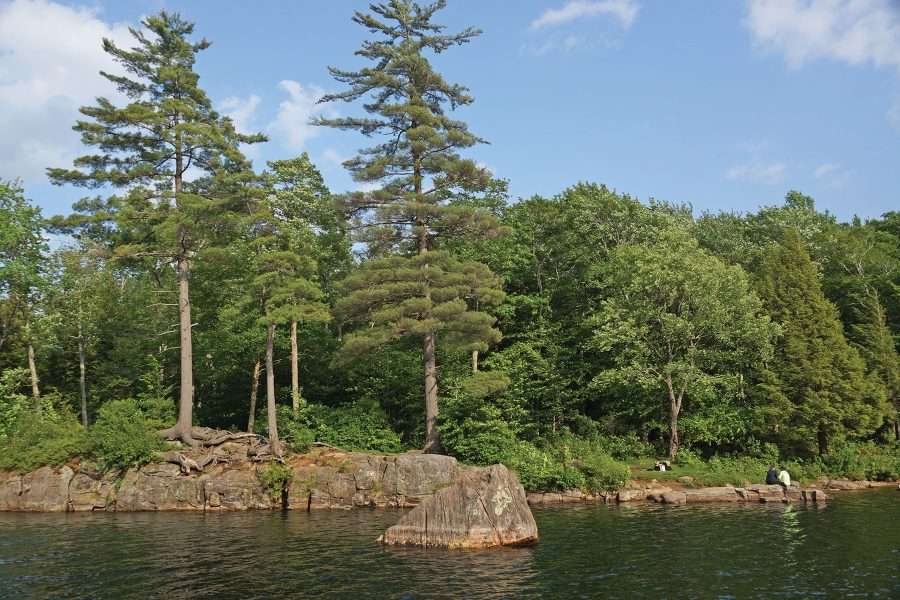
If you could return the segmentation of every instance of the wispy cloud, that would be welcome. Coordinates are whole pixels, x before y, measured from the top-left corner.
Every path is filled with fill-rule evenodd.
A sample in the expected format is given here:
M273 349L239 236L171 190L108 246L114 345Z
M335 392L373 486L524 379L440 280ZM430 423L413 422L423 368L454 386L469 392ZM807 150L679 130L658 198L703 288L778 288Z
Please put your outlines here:
M280 103L276 117L268 128L278 140L282 146L293 151L303 150L309 140L319 135L321 128L310 124L310 120L316 116L334 114L334 110L316 102L325 94L323 89L315 85L304 86L294 80L282 80L278 86L288 94L288 98Z
M787 166L783 163L770 163L768 164L754 161L749 163L735 165L729 168L726 172L726 178L733 181L770 185L774 185L780 183L784 180Z
M557 26L584 18L602 16L610 16L617 20L624 29L629 29L636 19L640 9L639 5L633 0L572 0L561 7L548 9L530 23L530 30L537 30Z
M745 23L757 44L765 50L783 54L788 65L795 68L819 59L828 59L852 65L870 64L874 66L900 68L900 5L894 0L748 0L748 10Z
M813 172L814 177L819 181L831 188L842 187L849 182L852 176L852 171L846 169L837 163L823 163L815 168Z
M840 169L840 165L835 163L825 163L818 166L814 171L814 175L816 179L821 179L827 176L836 172Z
M0 178L23 177L26 182L43 180L47 166L66 167L81 150L78 135L71 131L72 124L79 118L78 106L93 103L98 95L116 99L120 96L112 84L97 74L99 70L121 74L123 69L102 50L101 39L108 38L127 48L133 43L126 24L113 24L102 19L98 11L82 7L73 7L46 0L15 0L0 3L0 133Z
M233 121L234 125L238 132L246 134L254 133L254 124L257 111L262 99L256 95L251 95L246 98L242 98L233 96L226 98L219 103L219 110Z

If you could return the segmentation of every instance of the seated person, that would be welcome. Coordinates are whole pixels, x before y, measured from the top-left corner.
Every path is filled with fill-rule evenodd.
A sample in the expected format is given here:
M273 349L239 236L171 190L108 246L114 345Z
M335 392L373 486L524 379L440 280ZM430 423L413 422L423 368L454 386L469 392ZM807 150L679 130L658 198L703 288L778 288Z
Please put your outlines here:
M768 486L769 485L779 484L778 475L778 471L774 465L770 465L766 475L765 482Z
M782 466L780 471L778 475L778 482L785 487L785 490L791 486L791 478L788 472L784 466Z

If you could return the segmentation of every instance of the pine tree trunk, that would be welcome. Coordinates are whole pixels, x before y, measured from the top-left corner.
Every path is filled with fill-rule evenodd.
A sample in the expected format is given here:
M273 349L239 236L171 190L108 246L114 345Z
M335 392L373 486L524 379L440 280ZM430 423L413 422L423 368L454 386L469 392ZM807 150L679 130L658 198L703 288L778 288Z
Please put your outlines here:
M817 440L819 453L822 457L828 454L828 437L827 433L824 428L820 427L817 433Z
M424 453L432 454L441 453L440 435L437 428L438 406L438 393L436 373L435 346L435 334L431 332L424 336L423 351L423 358L425 381L426 427L426 436Z
M190 266L186 258L180 257L177 264L179 291L180 367L180 392L178 418L172 437L180 438L183 442L193 445L192 430L193 388L192 355L192 336L191 307L189 293Z
M253 433L255 425L255 419L259 379L261 368L261 363L259 358L257 355L254 365L251 376L250 406L247 430L249 433Z
M896 418L894 422L894 428L895 440L900 441L900 418Z
M29 336L27 343L27 355L31 381L32 393L35 409L39 414L41 410L39 385L35 357L35 353L33 344Z
M85 348L84 339L82 333L82 325L79 321L78 328L79 332L78 339L79 369L80 376L79 381L81 405L81 415L83 427L87 430L88 424L87 406L86 383L86 371Z
M292 321L290 334L291 356L291 371L292 409L295 416L299 413L300 401L298 359L297 328L297 321Z
M473 350L471 354L471 358L472 370L473 374L478 372L479 368L478 360L479 358L479 354L478 350Z
M436 373L435 332L431 331L424 335L423 344L424 391L426 410L426 435L424 453L436 454L442 451L437 423L439 409L438 386ZM418 237L418 255L425 255L428 251L428 231L424 221L419 220L416 224L419 228ZM413 161L414 165L413 170L414 190L417 200L421 198L422 188L421 161L419 157L414 156ZM428 281L424 281L424 291L426 299L430 300L430 292ZM423 269L427 269L429 264L423 263Z
M191 311L189 288L191 267L187 252L186 233L180 226L177 233L179 247L177 251L177 266L180 344L180 392L178 410L178 418L175 426L160 433L170 439L180 439L186 444L195 445L196 443L192 436L193 408L192 334ZM184 159L179 136L176 142L175 156L174 193L176 209L181 210L180 196L183 183Z
M278 438L276 412L275 391L273 360L274 348L275 324L270 322L267 331L266 364L267 415L269 443L273 453L277 457L281 457L281 451Z

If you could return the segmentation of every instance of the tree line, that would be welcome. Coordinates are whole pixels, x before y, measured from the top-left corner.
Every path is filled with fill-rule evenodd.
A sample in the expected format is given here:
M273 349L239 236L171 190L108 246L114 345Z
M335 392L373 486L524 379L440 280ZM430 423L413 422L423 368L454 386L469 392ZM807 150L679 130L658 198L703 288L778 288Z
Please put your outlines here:
M163 424L162 436L193 445L195 424L264 431L279 452L279 426L294 441L322 415L360 434L360 447L392 435L402 446L449 452L472 462L503 460L513 447L527 454L575 437L643 444L675 457L683 446L704 454L778 452L785 456L824 456L846 442L900 440L900 212L846 224L816 209L813 199L792 190L781 204L749 213L693 213L690 207L655 201L646 203L596 184L578 183L552 198L509 199L507 185L463 153L483 141L451 113L474 101L467 87L444 80L433 58L479 36L474 27L450 34L433 19L446 2L425 5L393 0L352 16L372 36L354 54L367 62L356 70L329 68L343 88L320 102L348 102L358 116L317 119L316 125L361 133L373 143L343 164L366 191L332 194L307 154L270 162L258 173L242 151L266 136L238 132L229 118L218 113L200 84L194 61L210 42L195 37L193 24L165 11L143 20L127 50L106 39L102 45L126 74L100 73L120 91L121 103L100 97L74 125L87 151L71 165L48 168L53 183L93 190L68 215L45 218L16 181L0 182L0 437L12 435L22 414L70 414L89 429L105 402L129 397ZM51 252L46 233L62 235L66 242ZM265 378L265 409L257 408L260 380Z

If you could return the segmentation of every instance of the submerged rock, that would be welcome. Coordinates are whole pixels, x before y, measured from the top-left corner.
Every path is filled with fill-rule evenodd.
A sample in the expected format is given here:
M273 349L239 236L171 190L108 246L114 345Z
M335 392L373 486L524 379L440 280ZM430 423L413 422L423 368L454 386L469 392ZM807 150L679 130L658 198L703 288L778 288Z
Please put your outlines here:
M438 491L404 516L377 540L386 545L409 545L458 549L474 549L535 544L538 539L537 525L528 506L524 490L515 476L503 465L466 469L447 487Z

